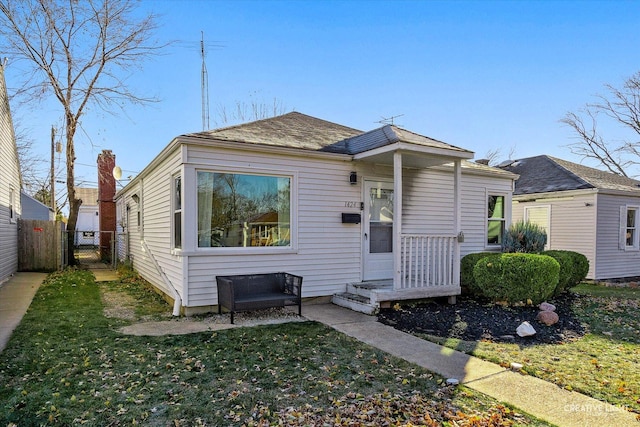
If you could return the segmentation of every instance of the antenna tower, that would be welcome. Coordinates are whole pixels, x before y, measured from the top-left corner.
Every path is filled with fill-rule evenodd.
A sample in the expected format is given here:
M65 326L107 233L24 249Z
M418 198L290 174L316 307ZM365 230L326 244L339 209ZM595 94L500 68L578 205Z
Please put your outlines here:
M205 51L204 34L201 30L201 42L200 46L202 62L201 73L201 86L202 108L202 121L203 131L209 130L209 103L208 80L208 74L206 66L205 55Z

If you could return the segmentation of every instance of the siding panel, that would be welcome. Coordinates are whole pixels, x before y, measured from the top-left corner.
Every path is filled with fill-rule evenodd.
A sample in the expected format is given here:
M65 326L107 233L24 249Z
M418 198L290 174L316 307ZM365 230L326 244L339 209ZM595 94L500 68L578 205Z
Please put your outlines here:
M17 220L21 213L20 200L20 174L14 132L5 83L3 66L0 64L0 171L0 228L0 283L8 279L18 269L18 227ZM11 209L14 213L11 219Z
M637 206L640 204L637 197L620 196L600 194L597 200L597 211L598 215L595 274L595 279L618 278L623 277L640 276L640 251L619 249L620 211L620 207L627 205Z

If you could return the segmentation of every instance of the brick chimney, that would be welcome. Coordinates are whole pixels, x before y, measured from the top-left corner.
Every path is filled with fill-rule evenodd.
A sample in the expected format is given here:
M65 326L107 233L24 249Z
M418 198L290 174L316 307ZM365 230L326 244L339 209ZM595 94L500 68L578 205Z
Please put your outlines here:
M115 236L116 226L116 210L114 198L116 191L116 181L112 173L113 169L116 165L115 160L115 155L109 150L104 150L98 156L97 160L98 174L98 204L100 235L100 254L103 261L111 262L111 250L112 240Z

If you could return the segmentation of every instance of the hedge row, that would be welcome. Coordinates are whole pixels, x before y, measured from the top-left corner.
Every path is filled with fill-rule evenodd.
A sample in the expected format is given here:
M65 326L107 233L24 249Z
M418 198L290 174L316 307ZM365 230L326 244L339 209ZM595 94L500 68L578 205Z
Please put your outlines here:
M461 261L461 285L467 288L472 295L481 296L498 301L506 301L510 303L530 300L534 303L539 303L550 297L564 292L584 280L588 272L589 264L585 256L577 252L554 250L538 254L516 253L501 253L484 252L468 254Z

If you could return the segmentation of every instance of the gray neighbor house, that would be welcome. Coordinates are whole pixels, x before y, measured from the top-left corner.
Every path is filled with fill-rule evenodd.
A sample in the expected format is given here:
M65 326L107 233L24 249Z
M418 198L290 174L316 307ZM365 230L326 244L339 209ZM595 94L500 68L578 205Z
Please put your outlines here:
M545 155L541 155L502 163L503 169L519 175L512 198L512 221L525 220L536 223L546 229L548 237L547 249L570 250L584 254L591 263L587 278L599 280L640 276L640 181Z

